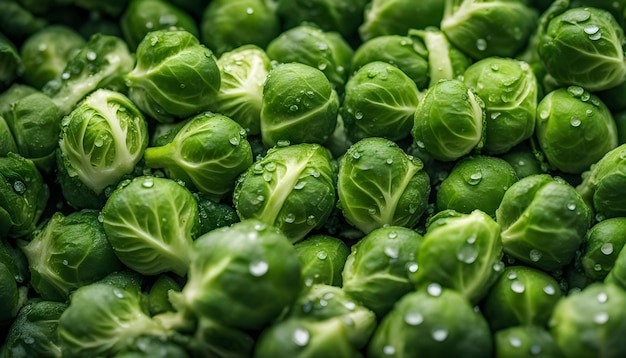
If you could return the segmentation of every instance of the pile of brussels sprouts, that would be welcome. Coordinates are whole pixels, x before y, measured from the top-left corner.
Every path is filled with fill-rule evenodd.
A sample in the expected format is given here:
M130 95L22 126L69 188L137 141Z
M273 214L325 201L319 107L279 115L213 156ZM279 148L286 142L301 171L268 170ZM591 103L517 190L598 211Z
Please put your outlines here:
M328 357L609 358L626 356L626 71L625 48L626 0L0 0L0 357Z

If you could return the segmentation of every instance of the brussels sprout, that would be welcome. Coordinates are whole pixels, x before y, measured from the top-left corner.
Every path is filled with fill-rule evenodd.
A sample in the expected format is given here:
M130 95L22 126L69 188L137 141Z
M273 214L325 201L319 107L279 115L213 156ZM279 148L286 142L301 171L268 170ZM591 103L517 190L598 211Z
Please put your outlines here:
M549 22L545 28L539 28L540 36L537 50L541 61L547 72L561 85L578 85L590 91L605 90L623 83L626 78L626 67L623 48L624 34L623 30L611 13L605 10L593 7L581 7L568 9L554 16Z
M419 90L426 89L429 83L429 74L428 51L426 47L421 41L410 36L396 35L385 35L376 37L360 44L355 51L351 63L351 68L355 71L359 69L370 62L379 61L386 62L398 68L414 81Z
M619 254L626 243L626 218L619 217L607 219L599 222L594 225L588 230L583 243L581 255L581 262L585 275L594 280L604 280L606 276L613 268Z
M358 349L353 346L347 338L347 324L339 319L331 319L318 321L301 318L291 318L273 324L261 333L254 348L253 358L271 357L280 358L303 357L335 357L358 358L363 356Z
M472 89L485 103L486 121L486 138L484 150L493 154L498 154L506 152L516 145L532 136L535 128L537 100L538 96L538 83L530 66L525 62L508 58L489 57L476 62L468 67L463 76L465 84Z
M494 358L526 358L530 356L540 358L564 358L563 354L551 334L544 328L537 326L515 326L495 332L494 337Z
M339 108L339 97L322 71L308 65L300 63L288 63L278 65L270 71L264 85L260 116L260 129L263 142L266 146L271 147L281 143L297 144L302 143L317 143L321 144L328 139L336 127Z
M40 93L37 89L31 86L17 82L14 83L8 88L0 93L0 116L7 117L9 116L15 103L31 94Z
M536 151L530 141L525 141L515 146L505 153L501 154L500 157L508 162L514 170L519 179L535 174L545 174L549 172L549 169L546 164L538 159L537 155L542 153Z
M324 284L342 287L342 272L349 254L351 250L345 242L337 238L331 236L320 234L316 234L296 243L294 247L299 258L302 264L302 278L305 286L311 286L315 284Z
M288 28L292 28L300 25L303 23L314 23L322 29L326 31L335 31L341 34L345 38L351 38L363 20L363 13L369 0L318 0L314 1L292 0L276 0L276 13L280 17L282 26Z
M157 30L147 34L138 45L136 52L137 62L133 70L125 75L126 82L129 89L129 97L144 112L159 122L170 123L199 113L208 109L213 105L220 86L220 72L212 51L202 45L194 35L185 30Z
M622 196L624 185L626 182L626 145L622 144L604 155L600 160L592 165L589 171L582 174L583 181L575 188L594 211L596 219L600 221L608 218L626 216L626 197Z
M347 82L345 88L345 93L341 107L341 114L349 138L355 141L369 137L382 137L392 140L398 140L409 136L413 125L415 112L418 105L419 90L411 78L395 66L381 61L375 61L366 64L357 70Z
M244 45L222 54L217 61L221 74L221 84L216 99L215 110L231 118L244 127L250 135L260 134L261 109L263 100L263 87L271 68L271 61L263 49L254 45Z
M245 44L254 44L264 49L271 40L278 36L280 29L280 21L270 2L262 0L212 0L206 7L202 15L200 34L201 41L219 56L224 53Z
M623 308L626 303L626 292L614 285L610 284L595 283L585 288L582 292L565 297L557 303L550 321L550 331L565 357L589 358L594 357L620 357L626 355L626 343L622 337L626 331L626 317Z
M523 49L531 35L537 26L538 18L538 12L527 4L528 0L446 0L443 16L440 27L452 43L474 59L481 59L493 56L512 57Z
M0 113L0 157L6 157L8 153L12 152L17 153L17 146L14 138L9 126L3 116Z
M14 80L23 74L24 70L24 65L22 60L14 43L12 42L1 33L0 34L0 90L3 90L11 85Z
M145 165L151 168L163 168L170 178L183 181L193 191L199 191L218 201L233 190L237 176L252 164L253 160L251 147L246 138L246 131L234 121L224 115L207 112L195 116L182 122L172 130L176 133L170 142L161 146L146 148L144 153Z
M452 357L456 356L469 358L478 357L490 357L492 353L492 336L486 321L480 313L476 312L463 295L453 290L442 288L439 284L433 283L426 288L404 295L381 321L377 327L367 349L367 357L386 357L390 356L405 357Z
M378 36L393 35L405 35L409 29L423 29L433 26L439 26L443 16L445 0L422 0L418 2L410 0L373 0L366 6L363 21L358 29L361 41L367 41Z
M479 155L464 158L457 162L449 174L441 183L438 188L436 198L436 205L439 210L451 209L459 212L468 214L472 211L478 209L493 217L502 200L504 194L512 184L518 180L517 174L509 163L500 158Z
M547 174L538 174L522 178L511 186L505 193L500 206L496 211L496 218L498 223L502 228L501 237L505 253L531 266L549 271L556 270L569 263L573 259L576 252L582 242L591 222L590 210L573 186L561 179Z
M198 203L199 226L198 231L198 236L220 227L229 226L239 221L236 210L228 203L222 203L216 202L209 198L207 195L199 193L193 193Z
M346 325L346 338L354 347L359 349L364 347L369 340L376 326L376 317L375 313L361 303L344 290L339 287L322 284L315 284L308 289L303 291L286 316L286 320L297 318L303 318L318 321L339 320Z
M21 4L23 1L0 1L0 31L8 38L15 43L21 42L30 35L40 30L48 25L47 19L38 16L34 14ZM38 6L41 6L41 2L39 2Z
M117 256L125 265L144 275L151 275L170 271L182 277L187 273L194 238L199 224L198 213L198 204L191 192L179 183L169 179L149 176L140 176L127 183L123 181L107 200L102 212L104 229Z
M301 265L295 250L287 237L275 227L264 223L256 219L248 219L226 228L219 228L201 236L195 241L189 265L188 280L180 294L171 294L174 306L183 313L190 312L199 317L216 320L232 328L247 330L258 330L277 318L283 309L294 302L300 289Z
M417 158L407 155L396 143L389 140L377 137L363 139L352 145L341 159L339 166L337 189L340 207L347 221L366 234L377 228L387 225L402 226L410 228L416 225L425 211L430 192L430 178L424 170L422 161Z
M56 358L62 356L62 351L57 330L59 323L59 318L68 306L66 302L60 302L36 300L31 300L21 309L15 321L7 332L6 339L0 349L0 356L7 357L29 357Z
M31 274L31 285L44 300L66 301L70 293L79 287L89 284L103 278L109 273L122 269L122 265L118 260L108 240L101 223L98 219L99 213L95 211L82 211L70 213L66 216L59 212L54 213L41 230L35 233L32 240L22 248L28 260Z
M71 112L77 103L90 93L98 88L105 87L119 79L132 69L135 61L126 44L123 40L115 36L96 34L91 37L78 53L69 60L60 76L46 83L42 89L45 94L51 97L58 108L61 116L65 115Z
M442 80L460 79L467 68L471 63L471 59L456 47L450 43L446 36L442 31L435 27L429 27L422 30L410 29L407 35L415 40L419 39L424 45L427 51L427 55L429 67L429 87L434 85Z
M131 0L119 19L119 23L125 39L131 49L136 49L143 38L150 32L158 30L163 30L176 29L185 30L197 38L199 37L199 30L194 18L189 14L169 2L161 0Z
M314 24L306 23L287 30L275 38L267 45L266 52L271 60L283 63L298 62L321 70L329 80L334 89L342 95L344 85L350 74L350 67L354 51L347 41L337 33L332 31L324 31Z
M26 237L34 231L46 207L50 194L48 185L44 181L42 175L31 160L22 157L14 153L8 153L6 157L0 157L0 240L7 236L17 238Z
M491 217L479 210L475 210L468 214L459 213L452 210L442 211L430 218L427 224L427 230L420 245L415 258L420 268L409 272L409 278L417 288L426 287L432 283L440 284L441 286L454 289L465 296L472 303L477 303L483 298L502 272L502 244L500 240L500 227Z
M416 255L422 242L422 236L411 229L395 226L385 226L372 231L352 246L350 254L347 259L342 273L344 291L375 312L378 317L383 317L400 297L414 289L413 285L409 279L409 274L417 270Z
M618 145L617 129L611 113L598 97L577 86L570 86L566 88L560 88L549 93L540 101L537 107L538 115L536 133L537 140L549 163L558 169L566 173L581 173Z
M264 158L258 161L245 171L237 181L233 197L234 205L241 220L256 218L267 224L277 227L293 242L301 241L310 231L323 225L336 203L335 176L328 151L320 145L305 143L271 149Z
M148 292L146 294L146 299L148 303L148 311L151 317L167 312L174 312L174 308L169 300L169 295L170 291L179 292L182 290L182 286L178 281L168 274L160 274L151 285Z
M412 134L417 146L436 159L443 161L452 161L472 152L479 150L483 147L485 134L485 119L484 102L460 80L453 79L441 81L429 88L415 111Z
M118 183L124 175L129 174L142 157L148 141L148 131L146 119L133 103L123 94L101 88L92 93L66 117L62 121L62 130L57 151L57 167L60 172L65 172L68 176L59 178L63 194L70 205L79 208L90 208L99 209L103 201L104 189Z
M510 266L505 268L503 272L489 291L482 304L482 311L493 332L503 329L520 325L531 326L547 327L548 323L554 307L563 295L558 283L553 277L538 269L525 266Z
M86 43L85 39L74 29L65 25L50 25L27 38L20 48L20 54L24 68L23 81L27 84L37 88L42 88L48 82L61 76L67 64L78 52Z
M29 274L25 258L19 248L13 246L8 240L0 239L0 286L3 290L0 290L0 301L3 302L3 308L0 312L0 332L4 332L6 328L10 326L25 303L28 297L28 286L26 286L27 277ZM0 356L2 355L0 349Z
M128 289L102 283L94 283L77 289L72 295L69 306L60 316L58 324L58 334L60 338L60 344L64 356L73 357L105 355L109 356L126 349L132 345L134 340L145 335L166 336L167 330L156 321L152 319L143 311L140 295Z

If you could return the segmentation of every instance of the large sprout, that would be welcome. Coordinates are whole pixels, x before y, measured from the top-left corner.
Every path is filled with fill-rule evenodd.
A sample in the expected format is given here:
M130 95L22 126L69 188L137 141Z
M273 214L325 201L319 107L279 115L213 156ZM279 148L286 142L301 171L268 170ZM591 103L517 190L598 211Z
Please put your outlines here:
M340 208L348 222L366 234L377 228L387 225L402 226L412 228L419 220L425 211L430 191L430 178L424 169L423 162L417 158L408 155L394 142L378 137L372 137L363 139L352 145L340 161L337 186Z
M317 284L324 284L342 287L342 273L347 259L350 253L350 247L341 239L326 235L320 234L316 234L305 238L304 240L297 242L294 246L302 265L302 278L305 286L311 286Z
M584 274L593 280L603 280L613 268L616 263L622 249L626 244L626 218L622 217L617 217L604 220L597 223L588 230L581 248L581 263Z

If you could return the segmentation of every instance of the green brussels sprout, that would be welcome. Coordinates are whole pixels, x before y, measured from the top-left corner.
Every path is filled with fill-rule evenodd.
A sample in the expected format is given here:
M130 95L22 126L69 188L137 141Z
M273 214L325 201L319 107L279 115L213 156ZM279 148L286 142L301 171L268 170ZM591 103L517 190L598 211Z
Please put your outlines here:
M7 122L0 113L0 157L6 157L9 152L17 153L18 150L11 130Z
M213 105L220 86L220 72L216 62L215 55L207 48L192 34L185 30L157 30L147 34L138 45L136 52L137 61L134 69L125 75L126 83L129 88L129 98L144 112L159 122L170 123L199 113L208 109Z
M169 179L149 176L134 177L130 182L122 182L107 200L102 211L104 230L118 258L127 266L143 275L153 275L170 271L182 277L187 273L194 238L199 224L198 211L198 203L189 190L177 182Z
M26 237L34 231L46 207L50 194L49 188L41 174L32 161L14 153L8 153L6 157L0 157L0 240L7 236L17 238Z
M540 152L538 152L534 149L534 145L529 141L523 141L523 142L515 146L505 153L500 154L499 157L508 162L514 170L519 179L535 174L545 174L549 172L549 169L545 163L545 162L539 160L537 156Z
M541 270L526 266L507 266L489 291L482 304L482 312L489 323L492 331L498 331L503 329L520 325L529 326L547 327L554 307L563 296L559 284L553 277Z
M60 116L70 113L83 98L98 88L105 87L118 80L133 68L135 61L126 44L123 40L115 36L99 34L92 35L78 53L69 60L62 73L56 78L47 82L42 89L43 93L51 97L59 109Z
M140 294L131 290L119 286L102 283L94 283L81 287L72 293L69 305L61 315L58 322L58 333L63 356L71 357L94 356L110 356L131 346L134 340L144 335L166 336L167 330L143 311Z
M401 35L386 35L382 36L378 36L360 44L356 49L353 55L351 65L354 72L370 62L379 61L386 62L398 68L414 81L419 91L427 88L429 83L429 72L428 51L425 45L422 41L411 36Z
M14 43L1 33L0 34L0 90L3 90L11 85L15 79L23 75L24 69L23 61Z
M255 218L267 224L277 227L294 243L301 240L312 230L324 224L336 203L335 175L329 152L321 145L304 143L282 147L276 147L268 151L267 155L255 163L241 175L237 181L233 196L233 203L241 220Z
M346 220L351 224L366 234L377 228L387 225L400 226L411 228L417 224L425 211L430 193L430 179L424 168L422 161L417 158L408 155L396 143L389 140L377 137L363 139L352 145L339 162L337 189L340 207Z
M590 91L598 91L605 90L623 83L626 78L626 65L624 61L624 31L611 13L605 10L593 7L579 7L567 9L559 14L555 14L545 28L540 28L539 42L537 49L541 62L547 72L562 86L572 85L580 86Z
M22 5L22 1L0 1L0 31L14 43L18 43L23 41L30 35L42 29L48 25L48 20L33 13L29 9ZM41 1L39 1L37 5L41 6Z
M215 110L231 118L244 127L250 135L260 134L261 109L263 101L263 87L271 68L271 61L263 49L254 45L244 45L223 54L218 58L217 63L221 73L221 84L216 99Z
M167 274L160 274L150 286L146 296L148 303L148 309L150 316L155 316L167 312L174 312L175 310L169 299L169 295L170 291L179 292L182 290L182 285L173 277Z
M7 357L29 357L56 358L62 356L62 350L60 346L60 342L57 332L60 317L67 307L67 303L34 299L28 302L20 311L16 319L6 334L6 339L0 348L0 356Z
M416 255L422 242L422 236L412 229L396 226L385 226L372 231L351 247L351 252L347 259L342 273L343 281L343 290L381 317L391 310L396 301L405 294L413 290L414 286L409 279L409 274L417 270Z
M318 0L312 1L294 0L276 0L276 13L280 17L282 26L286 28L292 28L300 25L303 23L314 23L322 29L326 31L336 31L345 38L351 38L355 33L363 20L363 16L368 0Z
M589 170L582 174L582 181L576 188L577 191L594 211L596 219L600 221L608 218L626 216L626 197L622 196L626 175L626 145L622 144L604 155L601 159L592 165Z
M449 41L445 34L439 29L435 27L429 27L423 30L417 29L409 29L408 36L414 39L420 39L423 43L427 50L428 61L429 65L429 87L434 85L442 80L460 79L467 68L471 63L471 59Z
M339 97L322 71L308 65L294 62L278 65L270 71L264 84L260 116L260 129L263 142L268 148L283 143L297 144L302 143L315 143L322 144L330 137L336 127L339 108Z
M620 217L606 219L599 222L592 226L587 232L585 236L581 252L581 262L585 275L594 280L604 280L607 275L613 268L619 254L626 243L626 218Z
M219 228L201 236L195 241L189 264L188 280L180 294L172 293L170 298L175 307L182 313L190 312L197 317L213 319L235 329L258 330L270 323L288 306L294 302L300 290L301 265L294 248L287 237L277 228L256 219L248 219L226 228Z
M366 345L375 329L377 322L375 313L361 303L340 287L322 284L315 284L307 290L304 290L293 305L285 318L287 320L295 318L302 318L316 321L335 320L339 320L347 326L346 335L347 340L357 349L363 348Z
M442 161L451 161L456 160L474 151L478 151L483 147L485 136L485 117L484 102L460 80L453 79L440 81L429 88L415 111L414 120L414 125L411 132L417 146L436 159Z
M528 326L516 326L494 332L494 358L526 358L530 356L540 358L564 358L563 354L549 331L543 327L530 325Z
M369 137L382 137L392 140L399 140L409 136L414 123L414 117L419 101L419 91L412 79L398 68L386 62L375 61L366 64L357 70L346 83L344 96L340 111L349 138L354 141Z
M261 332L254 349L252 357L256 358L271 357L280 358L303 357L335 357L358 358L363 356L349 341L347 337L348 325L340 319L314 320L299 318L290 318L273 324Z
M131 172L142 157L148 142L148 130L145 118L136 106L123 94L101 88L92 93L68 115L62 119L62 131L60 135L57 152L57 169L66 175L58 177L65 198L71 206L78 208L87 208L100 209L104 199L104 188L116 185L123 177Z
M469 66L463 75L464 83L474 91L485 102L486 124L486 138L484 150L493 154L500 154L508 151L514 146L531 137L535 128L538 91L538 84L532 69L526 62L508 58L489 57L478 61Z
M246 138L246 131L237 123L224 115L205 112L182 122L172 130L176 133L170 142L161 146L149 147L144 151L145 166L151 168L163 168L169 178L181 180L193 191L199 191L218 201L233 190L236 178L253 163L251 147Z
M0 92L0 116L7 117L9 116L15 103L31 94L39 93L40 91L33 87L22 83L18 82L14 83L4 91Z
M586 170L618 145L617 129L611 113L596 95L590 93L581 87L575 86L570 86L566 88L560 88L550 92L540 101L537 107L537 119L536 138L549 163L562 172L578 174Z
M595 283L583 289L580 293L570 295L560 300L555 307L550 322L549 330L563 353L565 357L587 358L596 357L620 357L626 355L626 343L623 338L626 327L626 317L623 308L626 303L626 292L617 286L612 284Z
M438 284L432 283L426 288L406 294L398 301L394 307L379 323L367 348L367 356L372 358L393 356L402 357L464 357L468 358L479 357L490 357L492 353L492 336L486 321L480 313L476 312L464 296L456 291L444 288Z
M411 29L424 29L428 27L439 26L443 16L445 0L422 0L418 2L410 0L373 0L366 5L363 21L357 30L362 41L367 41L378 36L393 35L404 35Z
M199 226L197 235L199 236L220 227L229 226L239 221L236 210L230 204L217 202L209 198L208 195L200 193L193 193L198 203Z
M214 0L209 2L203 12L200 27L200 38L205 45L214 51L218 56L245 44L254 44L264 49L271 40L278 36L280 32L280 22L271 2L260 0Z
M103 278L108 274L122 269L122 265L117 258L109 242L99 218L99 213L94 210L85 210L64 215L60 212L56 212L22 249L28 260L31 276L31 284L34 289L44 300L59 301L63 302L67 300L71 292L80 287L94 282Z
M28 294L27 277L29 274L25 258L20 249L11 244L8 240L0 239L0 289L0 301L3 302L3 308L0 312L0 332L4 332L13 322L20 311L28 299ZM2 356L1 349L0 356Z
M477 60L493 56L512 57L522 50L537 26L538 16L538 11L527 5L528 0L447 0L440 27L449 39L453 43L472 58Z
M512 184L518 180L516 172L508 162L501 158L479 155L464 158L457 162L449 174L439 185L436 196L436 205L439 210L451 209L459 212L468 214L473 210L478 209L493 217L502 200L504 194Z
M169 2L162 0L131 0L119 19L119 23L125 40L131 49L136 49L139 44L149 32L160 30L178 29L187 31L197 38L199 37L199 30L194 18L189 14Z
M472 303L476 304L483 298L502 272L502 244L500 240L500 227L495 220L480 210L475 210L468 214L459 213L452 210L445 210L436 214L429 219L422 242L415 254L415 259L420 268L409 272L409 278L418 289L436 283L444 287L454 289L463 295Z
M335 90L342 95L345 83L351 74L350 67L354 51L348 42L339 33L331 31L324 31L314 24L304 23L296 27L287 30L272 40L266 47L266 52L270 59L282 63L298 62L321 70L326 76Z
M317 234L305 238L305 239L294 244L297 254L302 264L302 277L304 286L311 286L315 284L324 284L342 287L342 273L351 248L342 240L334 237L322 234Z
M548 174L538 174L522 178L511 186L505 193L500 206L496 211L496 218L498 223L502 228L501 238L505 253L531 266L548 271L552 271L558 269L572 261L577 250L582 242L591 222L591 214L589 209L574 187L558 177L553 177Z
M27 38L22 45L20 49L20 54L24 68L24 71L22 79L24 83L40 89L48 82L61 76L67 64L78 52L86 43L85 39L74 29L65 25L50 25Z

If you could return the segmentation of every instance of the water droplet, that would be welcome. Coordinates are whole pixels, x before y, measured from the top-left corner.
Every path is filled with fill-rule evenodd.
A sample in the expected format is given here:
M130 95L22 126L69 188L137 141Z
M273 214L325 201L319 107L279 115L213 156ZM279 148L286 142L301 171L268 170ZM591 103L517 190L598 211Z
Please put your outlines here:
M476 234L472 234L471 236L467 238L466 243L471 245L475 243L476 243L477 239L477 235Z
M530 353L533 355L539 355L542 351L542 350L541 346L537 345L532 345L530 348Z
M503 262L499 261L497 262L495 262L492 267L495 272L499 272L503 271L504 267L505 266Z
M546 110L542 110L539 114L540 119L544 120L548 119L548 118L550 114L550 112Z
M290 145L290 141L288 140L278 140L276 144L279 147L286 147Z
M516 293L522 293L525 291L525 287L523 283L519 281L515 281L511 283L511 290Z
M493 112L490 114L490 118L493 120L496 120L501 114L501 112Z
M585 112L586 116L589 117L593 116L593 112L594 114L593 110L589 109L588 108Z
M610 255L612 254L614 250L613 245L612 243L606 243L602 245L600 251L605 255Z
M318 69L321 71L323 71L327 68L328 64L323 62L320 62L318 65Z
M507 276L508 279L513 280L517 278L518 277L516 273L514 272L509 272Z
M295 214L291 213L289 213L285 216L284 221L287 223L294 223L295 221Z
M395 347L394 347L390 345L387 345L383 347L383 353L386 355L394 355L396 351Z
M461 262L468 264L471 264L475 262L478 256L478 252L474 246L469 244L465 244L457 253L457 259Z
M599 312L594 316L593 320L596 324L601 325L607 323L609 319L609 314L606 312Z
M575 97L579 97L584 94L585 90L581 87L579 86L569 86L567 89L567 90L571 95Z
M510 337L509 339L509 343L514 347L521 347L522 343L521 339L517 337Z
M27 188L26 187L26 186L23 181L17 180L13 183L13 189L15 192L15 193L20 195L25 193Z
M376 213L376 209L374 208L370 208L369 207L368 212L371 215L375 215Z
M344 304L344 306L345 308L351 311L355 309L356 308L356 304L354 302L350 301L349 301Z
M576 209L576 207L577 207L575 203L569 203L567 206L568 210L572 211Z
M471 174L468 181L466 182L470 185L475 185L479 184L482 178L482 173L478 172Z
M246 10L246 14L250 15L254 13L254 9L250 7L249 6Z
M597 263L598 264L595 264L593 268L594 270L595 271L600 272L598 271L602 271L602 267L601 264Z
M232 137L229 139L229 143L234 146L235 146L239 145L240 141L240 138L238 137Z
M289 107L289 111L295 112L296 111L299 109L298 105L294 105L296 104L292 105Z
M530 261L535 262L537 262L541 260L543 254L542 253L542 252L536 249L531 249L529 253L529 257Z
M266 229L267 227L265 223L257 223L252 227L257 231L262 231Z
M495 63L491 65L490 68L494 71L499 71L499 67L497 63L496 65Z
M319 251L316 256L317 256L317 258L321 260L325 260L327 257L327 253L324 251Z
M62 263L64 266L68 266L69 264L68 260L64 259L62 262Z
M390 165L393 164L393 159L391 158L387 158L385 162Z
M61 76L62 79L66 80L70 78L70 73L68 72L63 72Z
M432 283L427 286L427 293L432 296L435 297L437 297L441 295L442 291L442 287L440 284L436 283Z
M384 251L385 255L392 259L397 259L399 256L399 250L397 247L387 246L384 249Z
M389 232L388 236L390 239L394 239L397 238L398 235L396 231L392 231L390 232Z
M412 262L407 265L407 271L411 273L414 273L418 271L418 267L419 267L417 263L413 262Z
M97 58L97 54L96 53L92 51L88 51L86 54L86 56L87 60L92 61L93 61Z
M481 38L476 40L476 48L480 51L485 51L487 48L487 42L486 40Z
M363 114L362 112L358 111L354 114L354 115L357 120L362 119L364 115Z
M252 262L249 266L249 271L252 275L256 277L260 277L266 274L269 268L269 264L265 261L255 261L257 262Z
M448 332L447 330L443 328L439 328L432 331L432 336L435 341L442 342L446 340L448 336Z
M543 289L544 293L551 296L555 294L556 292L556 290L554 286L550 285L545 285Z
M311 226L313 226L317 224L316 219L314 215L309 215L306 220L306 223Z
M424 318L422 314L418 312L409 312L404 315L404 320L408 325L415 326L416 326L420 324L424 321Z
M151 188L154 186L154 182L153 178L149 177L146 177L141 184L143 188Z
M34 343L35 341L35 340L32 336L28 336L23 338L24 343L29 344L29 345Z
M598 40L602 38L602 33L599 31L593 34L588 36L589 39L593 41L594 41Z
M299 346L302 347L306 346L309 342L310 338L310 334L309 331L303 328L298 328L294 330L293 336L292 338L294 343Z
M597 25L593 24L592 24L584 27L583 30L586 34L591 35L596 33L599 31L599 27Z
M582 122L578 117L574 116L570 118L570 125L573 127L578 127L580 126Z
M600 303L606 303L608 300L608 295L604 292L600 292L597 296L597 301Z
M122 291L117 288L114 288L113 291L114 296L116 296L118 298L124 298L124 295Z

